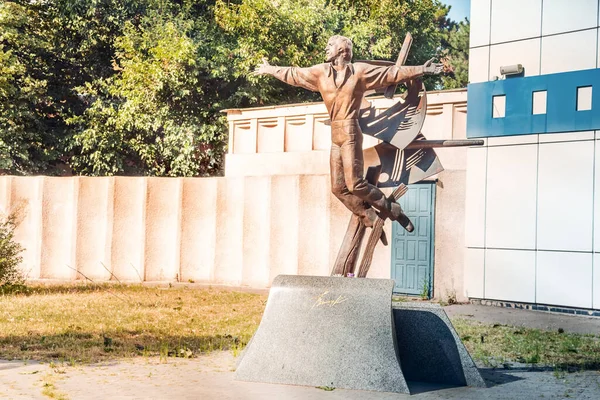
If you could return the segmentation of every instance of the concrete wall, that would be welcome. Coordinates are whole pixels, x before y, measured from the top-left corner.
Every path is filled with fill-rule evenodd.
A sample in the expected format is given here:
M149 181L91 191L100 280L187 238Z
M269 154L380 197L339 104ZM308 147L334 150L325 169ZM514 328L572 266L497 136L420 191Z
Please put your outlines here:
M266 287L277 274L298 274L329 275L331 262L340 243L339 226L345 227L347 215L340 212L338 201L330 195L328 175L224 178L136 178L122 177L100 178L70 177L0 177L0 212L5 213L20 206L24 217L16 232L16 238L26 249L21 267L29 279L84 280L88 278L94 281L118 280L125 281L189 281ZM382 275L381 271L374 271L374 275Z
M329 174L330 127L324 123L329 118L324 103L308 103L292 105L226 110L229 123L229 141L225 176L252 176L309 174ZM466 139L466 111L467 91L463 89L427 93L427 115L422 131L428 139ZM466 148L454 148L441 150L438 154L445 169L460 170L466 169ZM369 99L378 112L389 108L395 101L376 96ZM363 148L369 148L380 142L376 139L365 135Z

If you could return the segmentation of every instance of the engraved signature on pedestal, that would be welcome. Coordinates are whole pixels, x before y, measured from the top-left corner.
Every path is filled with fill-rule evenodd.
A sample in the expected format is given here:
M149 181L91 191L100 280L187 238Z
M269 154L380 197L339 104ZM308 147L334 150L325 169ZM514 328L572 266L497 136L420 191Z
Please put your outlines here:
M343 296L344 295L340 295L336 298L330 297L332 296L327 296L329 293L329 291L325 291L320 295L316 298L316 300L311 308L312 309L316 307L325 306L333 307L334 306L344 302L348 300L348 298Z

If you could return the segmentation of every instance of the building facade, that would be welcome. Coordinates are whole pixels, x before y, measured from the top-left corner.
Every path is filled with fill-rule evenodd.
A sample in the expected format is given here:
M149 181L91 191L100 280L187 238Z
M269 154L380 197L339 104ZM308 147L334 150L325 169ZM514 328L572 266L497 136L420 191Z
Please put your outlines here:
M600 83L599 0L472 0L469 69L467 138L485 138L485 147L469 149L467 162L465 296L473 298L600 310L600 149L597 144L600 137ZM519 74L518 64L522 65L523 71ZM515 71L514 75L501 73Z

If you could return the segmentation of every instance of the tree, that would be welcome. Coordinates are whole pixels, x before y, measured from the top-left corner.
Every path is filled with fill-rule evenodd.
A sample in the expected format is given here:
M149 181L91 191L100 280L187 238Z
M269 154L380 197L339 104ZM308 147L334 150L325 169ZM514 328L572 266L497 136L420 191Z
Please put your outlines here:
M153 11L141 19L137 26L129 21L125 23L122 36L115 40L114 76L104 79L100 79L78 88L80 95L90 101L90 105L81 116L70 119L69 123L77 127L72 148L76 151L72 159L72 165L79 172L92 175L132 174L166 176L194 176L215 174L220 169L225 141L224 136L225 129L215 105L219 89L211 80L205 45L199 40L193 40L191 36L210 37L210 27L202 23L195 23L183 13L175 16Z
M461 22L448 31L447 36L447 45L443 52L442 61L448 74L442 77L442 84L445 89L463 88L467 86L468 82L469 46L470 23L467 18L465 21Z
M257 105L319 100L319 95L300 89L292 89L274 81L248 75L264 56L274 63L304 66L322 62L326 39L335 33L349 36L355 42L355 59L396 59L406 32L411 32L415 40L407 63L421 64L433 55L446 55L448 60L460 58L450 51L444 53L444 43L455 40L445 35L453 23L446 18L449 8L435 0L159 0L0 0L0 172L19 174L49 174L202 176L220 174L226 141L226 125L221 110ZM443 83L437 77L426 80L428 88L438 88Z
M291 0L243 0L236 4L218 0L216 4L216 21L222 28L237 38L233 52L235 69L244 74L249 73L260 61L262 57L268 57L273 64L305 66L323 61L324 47L328 38L335 33L351 38L354 45L354 59L373 59L396 60L407 31L413 35L413 44L406 64L419 65L432 57L441 55L440 44L451 21L446 18L449 8L436 0ZM269 93L247 89L256 95L258 101L269 102L273 98L280 102L304 97L310 99L315 98L295 92L290 96L290 90L270 80L269 85L276 87L276 92ZM427 87L433 88L438 85L439 77L431 77L426 80ZM257 79L264 82L262 77Z
M15 210L7 216L0 215L0 289L7 285L21 284L24 280L23 274L19 268L22 259L21 254L24 249L21 245L14 240L14 232L18 224L21 215L19 210Z

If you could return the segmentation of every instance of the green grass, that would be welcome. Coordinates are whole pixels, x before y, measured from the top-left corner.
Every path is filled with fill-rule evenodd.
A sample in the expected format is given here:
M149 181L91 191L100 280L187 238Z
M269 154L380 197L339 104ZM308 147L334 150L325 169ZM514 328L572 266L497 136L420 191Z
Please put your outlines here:
M0 359L32 359L45 361L56 360L68 363L95 362L113 358L144 356L177 357L191 357L200 353L228 349L236 351L245 345L258 326L267 296L220 289L155 288L138 285L63 285L53 286L22 287L14 293L0 295Z
M178 287L161 288L138 285L110 285L80 284L74 285L19 287L0 290L0 359L53 361L62 366L129 357L160 357L162 362L171 357L193 357L199 354L216 350L229 350L238 356L258 326L266 301L266 295L239 292L214 288L205 289ZM488 325L465 319L453 319L455 328L472 356L485 365L498 367L513 362L552 367L559 371L586 369L600 369L600 336L551 332L498 325Z
M517 328L498 324L490 325L463 319L454 319L453 323L460 337L474 359L479 361L489 366L501 366L506 363L515 362L533 365L546 366L569 371L575 370L600 369L600 335L584 335L554 331L546 331L535 329Z

